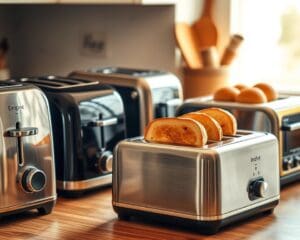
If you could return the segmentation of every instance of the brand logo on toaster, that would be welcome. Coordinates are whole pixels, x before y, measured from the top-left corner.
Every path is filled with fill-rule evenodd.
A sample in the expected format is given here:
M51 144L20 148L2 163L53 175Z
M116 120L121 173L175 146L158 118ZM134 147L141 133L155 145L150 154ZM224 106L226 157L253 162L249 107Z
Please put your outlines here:
M9 105L8 108L9 111L17 111L24 110L24 105Z
M261 160L261 157L259 156L254 156L256 157L251 157L251 162L256 162Z

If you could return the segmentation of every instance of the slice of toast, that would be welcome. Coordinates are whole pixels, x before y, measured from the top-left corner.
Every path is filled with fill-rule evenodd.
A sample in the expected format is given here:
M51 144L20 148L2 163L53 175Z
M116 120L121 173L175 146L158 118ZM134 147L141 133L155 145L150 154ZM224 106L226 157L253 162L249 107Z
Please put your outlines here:
M213 118L207 114L203 113L196 112L192 112L184 115L180 116L180 118L189 118L194 120L198 122L204 126L207 132L208 138L210 140L216 141L220 141L221 140L223 136L223 132L221 127L219 123Z
M220 125L223 131L223 134L226 135L235 135L237 130L237 122L235 117L229 112L225 110L218 108L207 108L209 109L204 109L197 112L202 113L204 113L214 118Z
M147 127L145 133L145 140L152 142L171 144L185 145L190 146L200 147L206 144L207 140L207 134L205 129L203 125L194 120L190 119L170 118L160 118L152 121Z

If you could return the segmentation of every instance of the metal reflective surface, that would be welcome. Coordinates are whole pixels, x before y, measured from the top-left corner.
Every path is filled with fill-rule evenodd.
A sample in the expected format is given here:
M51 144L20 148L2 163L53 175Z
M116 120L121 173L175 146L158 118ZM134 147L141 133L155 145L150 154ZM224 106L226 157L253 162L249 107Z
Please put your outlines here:
M234 137L228 137L219 142L213 142L201 148L197 148L149 143L140 138L122 141L115 150L113 172L113 205L150 212L201 220L221 219L267 203L279 198L278 157L278 144L276 138L271 134L243 132ZM268 183L268 190L265 195L254 200L249 198L249 183L262 178Z
M120 94L124 102L126 114L127 128L128 137L133 137L143 135L145 126L152 120L155 118L161 117L174 116L177 108L183 101L182 87L179 79L174 75L169 73L158 71L115 68L104 68L106 69L96 68L89 71L74 71L69 76L73 78L77 78L96 81L114 86ZM139 131L135 131L137 127Z
M0 142L0 212L10 211L43 202L52 201L56 199L55 175L52 142L52 137L49 108L46 98L40 90L30 85L26 86L19 85L14 87L0 89L0 134L1 132ZM26 192L22 186L23 174L29 167L38 169L46 174L46 181L45 186L41 191L30 193Z

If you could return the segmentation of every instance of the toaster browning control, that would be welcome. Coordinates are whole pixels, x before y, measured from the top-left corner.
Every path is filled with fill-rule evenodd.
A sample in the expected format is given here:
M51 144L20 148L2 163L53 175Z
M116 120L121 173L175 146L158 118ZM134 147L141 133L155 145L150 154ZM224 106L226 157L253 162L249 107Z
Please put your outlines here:
M42 191L45 187L46 183L46 176L44 172L36 168L32 167L30 168L29 168L22 174L21 179L21 184L23 188L26 192L32 192L30 193Z
M250 200L254 200L256 199L265 197L266 193L268 189L268 184L263 178L259 178L259 179L254 180L250 182L248 189L249 197Z
M112 172L112 165L113 157L112 152L108 151L105 151L99 159L98 165L99 171L105 173Z

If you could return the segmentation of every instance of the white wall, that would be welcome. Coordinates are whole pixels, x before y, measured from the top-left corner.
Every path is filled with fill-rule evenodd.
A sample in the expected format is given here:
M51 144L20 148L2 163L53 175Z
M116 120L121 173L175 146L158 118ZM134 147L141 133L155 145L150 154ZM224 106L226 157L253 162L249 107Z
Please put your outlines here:
M11 60L11 71L13 76L49 74L66 74L75 69L84 69L97 66L105 66L110 65L130 67L148 68L161 69L170 71L174 71L174 53L175 43L173 33L173 27L175 15L175 11L174 6L170 5L166 6L117 6L97 5L91 6L49 5L45 6L39 5L33 5L29 6L14 6L10 11L11 20L13 25L14 35L10 40L12 45ZM82 55L80 49L80 32L86 31L105 32L107 40L107 57L103 58L99 57ZM9 11L5 7L1 6L0 11Z

